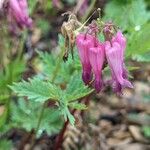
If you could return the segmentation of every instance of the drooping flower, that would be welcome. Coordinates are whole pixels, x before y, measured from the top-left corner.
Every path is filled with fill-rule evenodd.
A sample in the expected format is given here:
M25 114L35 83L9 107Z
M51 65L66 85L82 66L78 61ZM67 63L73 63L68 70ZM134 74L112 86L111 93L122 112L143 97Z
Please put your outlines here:
M120 93L122 92L122 89L127 87L129 88L133 88L132 84L125 78L124 79L123 72L123 67L124 63L123 60L123 56L122 47L124 46L119 43L120 42L112 41L111 45L109 41L106 41L105 44L105 52L109 67L110 67L112 76L112 80L111 83L115 92Z
M82 78L85 84L87 84L91 81L92 75L91 70L91 66L89 58L89 49L92 47L94 47L93 36L86 34L78 34L76 38L76 43L79 54L80 60L81 60L82 68Z
M119 43L120 47L121 46L122 57L122 61L123 73L123 77L126 78L128 77L128 72L125 66L124 61L124 57L126 46L126 39L123 35L121 31L119 31L115 34L117 35L113 37L112 42L116 42Z
M89 49L89 57L90 63L92 67L93 72L95 77L94 82L94 86L97 92L101 92L99 91L101 90L103 86L102 75L102 69L105 57L104 51L104 47L102 43L98 42L98 43Z
M28 7L27 0L9 0L8 13L8 19L12 27L16 28L16 26L22 29L23 28L25 27L30 28L32 25L32 19L29 17L28 12Z

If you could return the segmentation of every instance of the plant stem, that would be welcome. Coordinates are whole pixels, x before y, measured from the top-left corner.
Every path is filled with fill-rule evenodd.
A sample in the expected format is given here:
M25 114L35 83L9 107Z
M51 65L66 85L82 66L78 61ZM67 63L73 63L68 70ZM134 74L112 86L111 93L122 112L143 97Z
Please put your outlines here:
M63 137L69 123L69 120L67 120L64 125L63 128L60 133L56 138L56 143L55 141L54 149L52 150L59 150L59 149L61 146L63 141Z
M46 102L45 102L42 107L38 120L36 129L35 130L35 136L32 140L31 147L30 149L32 150L35 142L36 135L39 129L42 122L42 120L44 113ZM58 64L57 62L56 67L53 73L53 75L51 80L52 84L56 78L57 74L59 70L59 68L61 64L63 52L63 49L60 54L58 60Z
M36 135L40 127L44 113L45 107L46 102L45 102L42 107L39 117L36 129L35 128L35 133Z
M17 48L19 49L18 53L17 58L21 60L22 58L22 56L24 48L24 43L27 36L27 30L26 32L22 34L22 37L20 42L20 46Z
M90 95L89 95L86 97L85 98L83 103L87 106L89 105L90 101ZM83 119L84 115L84 110L82 110L81 112L81 116Z
M40 127L44 113L46 101L43 105L38 119L37 126L35 129L35 136L33 136L31 143L30 150L32 150L35 143L36 135Z
M54 149L52 150L59 150L61 148L63 140L63 137L69 123L69 122L68 118L66 122L65 122L63 127L60 133L56 138L55 144L54 145ZM72 112L72 116L76 111L75 108Z
M63 141L63 137L69 123L69 120L67 120L64 124L64 125L60 133L56 138L55 145L54 144L54 149L52 150L59 150L61 148ZM90 95L88 95L85 99L81 99L80 101L84 100L85 105L89 105L90 100L90 96L91 94L93 91L90 93ZM72 112L72 114L73 116L76 111L75 108ZM83 115L83 111L81 111L81 115L83 118L84 113Z
M33 140L33 138L35 134L34 135L34 130L34 129L30 131L32 132L30 132L26 135L25 135L21 141L19 146L18 149L19 150L23 150L25 145L26 145L26 143L30 141L32 138Z
M51 80L52 84L55 80L57 76L57 74L59 70L61 64L64 51L64 47L63 47L58 57L58 64L57 62L56 67L54 71L53 72L53 76L52 76Z

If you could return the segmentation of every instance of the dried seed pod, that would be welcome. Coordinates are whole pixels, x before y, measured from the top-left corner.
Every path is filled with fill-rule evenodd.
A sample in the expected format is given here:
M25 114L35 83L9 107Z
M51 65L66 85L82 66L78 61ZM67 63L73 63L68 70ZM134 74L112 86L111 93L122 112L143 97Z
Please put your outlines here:
M69 49L71 52L72 58L72 60L74 56L73 55L73 50L75 43L75 37L74 32L78 27L82 25L79 21L78 21L76 16L70 12L67 12L63 14L63 16L65 15L69 15L68 20L67 22L63 22L61 29L61 32L65 39L65 52L63 58L64 61L67 61L67 56L68 58Z

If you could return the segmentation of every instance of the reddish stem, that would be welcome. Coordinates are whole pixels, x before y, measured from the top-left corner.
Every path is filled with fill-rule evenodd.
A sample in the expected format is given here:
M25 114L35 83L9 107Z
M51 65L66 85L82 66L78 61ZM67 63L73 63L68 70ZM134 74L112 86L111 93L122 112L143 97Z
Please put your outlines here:
M84 103L87 107L89 104L90 100L90 96L87 96L84 100L83 104ZM83 119L84 114L84 110L82 110L81 112L81 116Z
M60 150L61 146L62 146L64 134L66 130L69 123L69 122L68 118L66 122L65 122L63 127L60 133L56 138L55 144L54 145L54 149L52 150ZM90 101L90 95L88 96L84 99L84 104L88 106ZM75 108L72 112L72 115L74 115L76 111ZM81 111L81 115L83 118L84 113L85 112Z
M68 118L66 122L65 122L63 127L60 133L56 138L56 141L54 145L54 149L52 150L60 150L61 147L63 142L63 137L69 123L69 122ZM73 110L72 112L72 116L74 114L76 110Z

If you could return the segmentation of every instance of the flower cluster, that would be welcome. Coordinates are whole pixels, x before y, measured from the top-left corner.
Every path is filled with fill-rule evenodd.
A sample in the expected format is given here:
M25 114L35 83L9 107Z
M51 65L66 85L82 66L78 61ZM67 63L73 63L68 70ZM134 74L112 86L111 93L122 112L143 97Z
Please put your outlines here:
M94 75L94 87L98 93L99 92L100 92L106 83L112 86L113 90L118 94L122 93L123 88L133 88L132 84L128 81L127 76L128 73L125 67L124 60L124 54L126 46L126 38L125 38L120 30L113 34L109 28L109 26L106 26L103 30L103 32L105 36L105 42L103 42L103 43L98 40L96 36L88 34L89 33L81 33L77 35L76 39L76 43L83 70L82 74L82 78L85 84L89 84L92 80L92 75ZM106 82L105 83L102 79L102 72L104 65L107 61L108 64L111 72L112 79Z
M6 13L7 18L10 25L10 29L14 34L18 28L21 29L25 28L23 27L30 28L32 27L32 19L29 17L28 12L28 7L27 0L7 0L5 3L5 7L3 3L4 10Z

